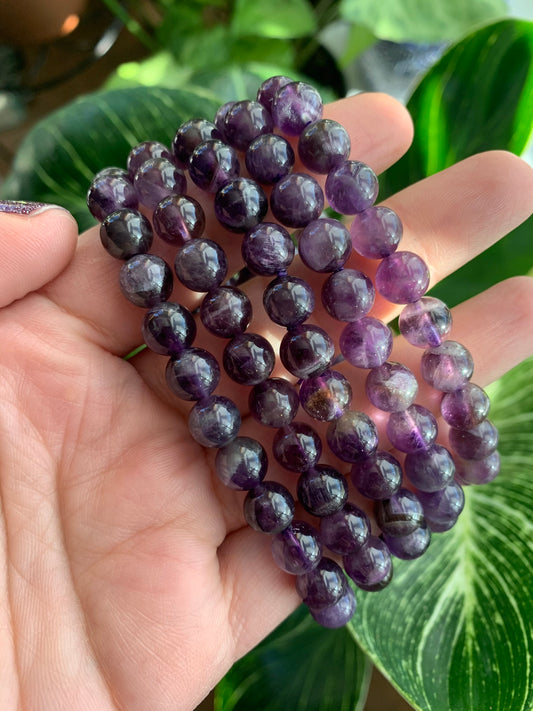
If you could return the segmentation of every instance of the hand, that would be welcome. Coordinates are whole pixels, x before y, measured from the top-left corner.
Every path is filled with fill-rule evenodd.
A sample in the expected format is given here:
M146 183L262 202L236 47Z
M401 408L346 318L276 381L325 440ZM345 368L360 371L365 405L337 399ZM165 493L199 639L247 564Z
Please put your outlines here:
M192 710L231 666L290 613L298 603L292 577L278 570L271 559L269 538L246 527L241 511L244 494L226 489L213 474L213 452L204 450L189 437L185 415L191 405L176 401L164 385L165 358L146 351L127 362L122 357L139 344L143 311L126 302L118 288L119 263L103 251L96 227L77 238L74 221L63 210L49 210L30 216L0 215L4 248L0 268L0 479L2 497L0 639L0 708L7 710L182 711ZM525 220L533 210L533 171L517 157L497 152L476 156L403 191L386 202L403 220L405 232L401 248L417 252L429 263L434 284ZM475 382L484 386L533 352L533 280L523 277L503 282L454 310L453 338L465 344L476 359ZM387 96L366 94L328 106L327 115L340 121L352 135L352 155L380 172L397 160L411 143L412 126L404 108ZM261 320L262 281L256 280L245 286L256 305L253 331L274 333L272 326ZM233 267L239 267L239 239L218 229L224 247L232 253ZM393 357L415 368L421 353L398 344ZM271 463L269 477L294 487L296 479ZM245 418L242 431L264 440L270 435ZM436 409L438 399L424 386L417 401ZM356 394L361 391L364 376L347 367ZM380 301L373 312L385 319L395 314L391 307ZM173 299L191 305L193 298L177 286ZM237 386L224 381L220 389L242 401ZM207 349L221 351L223 344L210 337Z

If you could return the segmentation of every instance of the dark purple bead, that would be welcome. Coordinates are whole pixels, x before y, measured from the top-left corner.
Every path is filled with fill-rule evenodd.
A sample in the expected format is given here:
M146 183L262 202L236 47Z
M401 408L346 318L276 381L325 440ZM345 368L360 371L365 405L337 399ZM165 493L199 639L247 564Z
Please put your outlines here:
M345 215L352 215L362 211L372 206L378 194L379 188L377 176L369 166L361 162L355 161L344 161L333 168L328 174L325 185L326 197L330 205L335 211Z
M404 463L404 470L405 474L413 485L421 491L430 492L436 491L445 487L453 480L455 473L455 467L453 459L448 450L441 445L437 444L433 444L424 450L418 450L407 454Z
M465 500L464 493L460 485L453 481L443 489L433 492L426 492L418 491L417 495L423 507L425 517L432 520L433 522L445 524L451 521L455 521L462 511L464 507Z
M452 448L461 458L469 460L475 460L484 459L494 452L498 445L498 429L488 420L484 420L474 427L468 430L451 428L449 432L449 441Z
M223 483L230 488L238 490L250 490L261 484L267 472L268 460L267 455L262 445L253 438L240 436L235 438L228 444L218 450L215 459L215 470L218 477Z
M276 75L265 80L260 86L257 93L257 101L263 105L271 113L274 98L279 89L288 84L293 82L293 79L289 77L281 75Z
M281 223L289 227L303 227L319 217L324 207L324 197L321 187L314 178L309 175L301 173L291 173L277 182L274 186L270 200L270 206L273 214Z
M191 155L198 145L210 139L220 139L221 135L216 126L211 122L202 118L188 120L178 128L172 143L172 148L175 158L177 164L184 168L188 168Z
M206 292L220 285L227 273L227 260L224 250L216 243L207 239L195 239L185 244L178 250L175 260L175 272L182 284L193 291Z
M238 409L233 401L225 397L212 395L200 401L190 410L188 423L191 435L200 444L206 447L220 447L226 445L237 436L241 422L241 417Z
M163 302L152 307L146 312L142 327L143 338L147 346L156 353L164 355L178 355L184 348L188 348L192 343L196 335L196 324L190 312L184 307L177 303Z
M169 148L160 142L154 141L144 141L133 147L128 155L127 162L128 173L131 181L133 180L137 171L145 161L154 158L164 158L173 162L174 157Z
M252 528L262 532L274 534L282 531L290 525L294 515L295 506L293 497L287 489L279 483L271 481L266 481L248 492L244 504L244 515L247 522Z
M227 373L235 382L246 385L255 385L265 380L273 370L275 363L275 353L269 342L263 336L248 332L236 335L226 346L223 355L223 366Z
M324 628L331 629L336 629L344 627L352 618L356 609L356 599L352 589L348 586L344 595L334 604L323 608L317 609L309 607L309 612L315 621Z
M381 365L370 370L367 377L365 385L366 393L369 400L378 409L388 412L402 411L412 405L418 392L418 383L415 375L408 367L396 362L386 362Z
M292 82L279 88L272 103L272 117L277 128L283 133L290 136L298 136L307 125L321 118L323 110L322 100L319 93L311 86L303 82Z
M159 257L149 254L141 254L130 258L121 268L119 278L120 288L125 297L137 306L148 308L168 299L172 293L173 279L171 270L167 263Z
M90 212L100 222L104 220L106 216L118 209L127 208L135 210L138 206L138 196L131 182L128 178L126 173L119 172L101 171L93 180L89 188L87 195L87 204Z
M114 211L105 217L100 227L100 238L103 246L111 256L119 259L126 260L135 255L148 252L153 242L153 233L150 223L146 217L136 210L123 208Z
M228 112L235 102L233 101L229 101L220 106L216 113L214 120L215 125L219 133L223 140L225 140L224 130L225 124L225 118Z
M341 352L348 362L359 368L374 368L383 364L388 358L392 350L393 341L391 329L378 319L371 317L364 317L356 321L347 324L341 333L339 343Z
M342 269L330 275L323 284L321 293L323 305L331 316L340 321L352 322L366 316L374 304L375 292L372 282L366 275L355 269Z
M274 223L262 222L251 229L244 235L242 243L242 255L249 269L258 274L264 276L273 275L288 268L292 262L295 252L295 246L287 230L281 226Z
M297 491L298 498L303 507L312 515L321 517L330 515L342 508L346 502L348 494L348 487L344 476L334 468L326 465L317 465L312 469L304 473L298 478Z
M307 169L320 174L326 174L337 165L347 159L350 152L351 145L349 135L345 128L335 121L328 119L321 119L305 127L300 135L298 143L298 153L301 161Z
M501 462L499 452L495 451L484 459L476 460L463 460L456 457L456 480L464 485L479 485L489 483L494 480L500 471Z
M386 451L376 451L375 453L352 465L351 476L352 481L357 490L364 496L373 500L386 499L398 492L402 482L402 471L401 466L397 459Z
M236 151L229 146L217 140L207 140L197 146L191 155L189 166L189 173L192 180L199 188L211 193L216 193L225 183L238 177L240 173L240 165Z
M444 392L452 392L463 387L472 375L474 366L472 356L464 346L454 341L443 341L439 346L426 349L421 358L421 374L428 384Z
M367 541L370 535L370 523L368 518L362 510L347 501L342 509L321 519L320 524L320 531L323 543L333 552L341 555L345 555L360 549Z
M274 127L272 118L268 110L260 103L256 101L245 101L236 101L226 112L224 123L224 132L225 140L233 147L238 150L245 151L254 139L263 134L271 134Z
M290 424L298 411L299 403L298 393L288 381L282 378L270 378L255 386L251 391L249 397L249 405L252 416L263 425L277 428L286 426Z
M306 321L313 310L315 305L314 292L310 285L301 278L290 276L280 276L268 284L263 295L263 302L265 310L272 321L287 328L293 328Z
M314 467L320 458L322 447L321 439L315 430L305 423L293 421L290 425L278 429L274 437L272 448L274 457L282 466L291 471L304 472Z
M346 227L339 220L328 218L320 218L310 223L300 232L298 240L299 250L299 255L304 263L311 269L318 272L335 272L344 265L351 253L351 242L350 235Z
M287 528L272 537L272 552L274 560L281 569L293 575L300 575L310 571L318 565L322 555L322 544L317 530L307 522L294 520Z
M246 232L262 221L268 209L268 201L261 187L254 181L248 178L236 178L223 185L216 194L214 206L216 217L225 228L233 232Z
M163 240L171 244L182 244L192 239L201 237L205 228L205 216L202 206L193 198L182 195L171 195L160 201L154 211L153 216L154 230Z
M406 340L413 345L422 348L439 346L452 328L452 315L446 304L437 298L425 296L418 300L405 306L399 317L399 330Z
M384 298L393 303L400 304L405 304L418 301L426 291L429 285L430 276L428 268L424 261L417 255L411 252L403 251L397 251L382 260L377 269L375 279L376 289Z
M250 143L246 151L245 160L247 169L251 176L260 183L273 184L289 174L294 164L295 157L293 149L286 139L275 134L265 134L259 136Z
M345 594L348 587L348 583L345 575L341 567L334 561L327 557L323 557L317 565L310 571L304 574L300 575L296 578L296 590L305 604L316 610L332 605L340 599Z
M487 417L490 407L490 402L489 398L483 389L476 385L469 382L464 385L461 389L445 394L442 399L440 408L443 418L450 426L459 429L470 429L480 424Z
M382 532L392 536L402 536L407 535L415 530L424 523L424 517L422 505L415 494L408 489L402 488L399 491L388 499L376 501L374 505L375 520Z
M186 179L182 171L166 158L156 158L145 161L137 171L134 180L134 186L141 203L149 208L154 209L162 199L172 194L182 194L186 192Z
M357 586L366 591L378 591L387 586L392 577L392 563L389 549L383 541L374 536L370 536L367 542L358 550L343 557L344 569Z
M331 422L327 431L327 441L332 452L342 460L349 462L356 462L372 454L376 451L378 443L378 435L376 427L371 418L364 413L355 411L347 411L339 418Z
M420 405L414 404L405 410L391 413L387 425L387 435L392 445L397 449L406 453L428 448L435 441L438 431L436 419L430 411Z
M429 546L431 539L431 530L425 523L406 536L389 536L383 533L383 538L391 554L400 559L407 560L412 560L418 558L423 555Z
M205 328L215 335L224 338L230 338L245 331L252 317L252 307L249 299L244 292L235 287L227 286L221 286L211 291L204 297L200 309L200 317Z
M220 379L220 370L217 360L208 352L199 348L188 348L179 355L170 359L167 364L165 374L167 385L174 394L181 399L190 401L203 399L209 396L216 388Z
M280 344L280 359L287 370L298 378L305 378L320 374L330 366L335 354L335 349L333 341L324 330L317 326L303 324L286 333Z
M447 531L451 529L456 523L458 519L451 519L445 523L440 523L432 520L426 517L426 523L428 527L432 533L442 533Z
M315 419L322 421L330 421L341 416L350 405L352 397L352 389L348 380L338 371L326 370L319 375L305 379L301 384L299 394L301 404L305 411Z
M362 256L373 259L381 259L390 255L395 251L401 239L403 232L403 225L395 212L385 206L372 206L355 215L350 228L353 248Z

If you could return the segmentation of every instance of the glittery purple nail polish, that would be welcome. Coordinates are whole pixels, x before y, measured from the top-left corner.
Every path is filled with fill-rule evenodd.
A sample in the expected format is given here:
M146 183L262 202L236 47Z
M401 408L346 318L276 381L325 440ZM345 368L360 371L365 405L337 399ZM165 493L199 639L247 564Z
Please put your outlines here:
M39 213L51 208L58 208L63 209L58 205L50 204L39 202L24 201L4 200L0 200L0 213L27 215Z

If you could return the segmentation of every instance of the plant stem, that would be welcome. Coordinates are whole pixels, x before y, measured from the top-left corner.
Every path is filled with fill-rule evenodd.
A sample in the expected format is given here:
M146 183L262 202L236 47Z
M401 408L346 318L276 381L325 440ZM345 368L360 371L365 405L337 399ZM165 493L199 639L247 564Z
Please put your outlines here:
M119 0L103 0L104 3L113 14L121 20L128 31L132 34L148 49L152 52L157 52L159 49L157 42L150 36L137 20L133 18Z

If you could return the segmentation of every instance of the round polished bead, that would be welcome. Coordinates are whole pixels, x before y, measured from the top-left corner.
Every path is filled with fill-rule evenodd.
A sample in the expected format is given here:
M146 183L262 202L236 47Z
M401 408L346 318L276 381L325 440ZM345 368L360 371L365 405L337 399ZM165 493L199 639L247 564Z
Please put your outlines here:
M484 420L480 423L469 430L450 428L449 435L450 444L452 448L461 458L471 460L485 459L496 450L498 443L498 429L488 420Z
M417 301L406 305L399 316L399 330L409 343L420 348L435 347L441 344L443 340L450 332L452 325L452 315L445 303L434 297L425 296Z
M404 471L410 482L421 491L430 492L436 491L445 487L453 480L455 473L455 465L452 456L446 448L438 444L433 444L424 450L418 450L407 454L404 463Z
M428 288L430 276L428 268L424 261L416 254L406 251L398 251L384 258L379 265L376 272L375 281L376 289L384 298L393 303L404 304L415 302L421 298Z
M344 265L351 253L351 244L350 235L346 227L339 220L328 218L320 218L310 223L300 232L298 240L299 255L306 266L317 272L335 272Z
M275 354L271 345L264 337L257 334L246 332L235 336L225 347L223 355L223 365L226 372L236 383L247 385L255 385L265 380L273 370L275 363Z
M270 200L270 206L273 214L281 223L289 227L304 227L312 221L318 218L324 208L324 197L321 187L313 177L302 173L291 173L277 182L274 186Z
M303 324L286 333L280 344L280 359L287 370L298 378L305 378L320 374L330 366L335 354L335 347L333 341L324 330L317 326Z
M375 424L371 418L364 413L356 411L347 411L339 418L331 422L327 431L327 441L332 452L342 460L349 462L356 462L372 454L376 451L378 443L378 434Z
M412 560L418 558L423 555L429 546L431 539L431 531L426 522L412 532L404 536L390 536L383 533L383 539L391 554L400 559L407 560Z
M445 421L452 427L460 429L470 429L480 424L487 417L490 407L490 402L489 398L483 389L476 385L469 382L458 390L445 394L441 402L440 410Z
M310 285L301 278L292 276L280 276L269 283L264 292L263 297L264 307L270 319L274 322L287 328L293 328L306 321L313 310L315 305L314 292Z
M125 171L116 172L102 171L93 179L87 194L87 204L90 212L100 222L104 220L106 216L118 209L127 208L135 210L138 206L138 197L134 188Z
M293 520L287 528L272 537L272 552L274 560L281 569L293 575L302 575L316 567L322 557L322 545L318 531L312 526L306 522Z
M154 209L162 199L172 194L183 194L186 190L186 179L184 173L169 160L165 158L153 158L144 162L135 174L134 181L134 186L141 203L150 209Z
M447 340L435 347L429 348L423 353L421 360L421 373L426 382L438 390L445 392L452 392L463 387L472 375L474 366L472 356L464 346L454 341Z
M153 213L153 223L155 232L166 242L180 245L192 239L201 237L205 228L205 216L202 206L193 198L182 195L170 195L159 202Z
M321 294L323 304L329 314L334 318L340 321L352 322L366 316L374 304L375 292L372 282L365 274L355 269L342 269L332 274L324 281Z
M221 447L228 443L237 436L241 422L241 417L238 409L233 401L225 397L212 395L200 401L190 410L188 422L190 433L197 442L205 447Z
M359 549L343 557L343 564L346 572L357 586L366 591L378 591L387 586L392 577L392 563L389 550L385 543L375 536L370 536L365 544Z
M215 335L224 338L230 338L246 330L252 316L252 308L250 300L243 291L235 287L227 286L222 286L208 292L202 302L200 309L200 318L205 328Z
M296 590L305 604L314 609L319 609L330 606L336 602L345 594L348 584L344 573L341 567L334 561L327 557L323 557L320 561L310 572L298 576L296 580Z
M238 177L240 173L240 165L236 151L229 146L218 140L207 140L197 146L191 155L189 165L189 174L193 182L202 189L210 193L216 193L225 183Z
M479 485L489 483L495 479L500 472L501 462L499 451L495 451L483 459L477 460L465 460L456 458L456 480L463 485Z
M341 373L331 370L326 370L320 374L306 379L301 384L299 394L301 404L304 410L315 419L322 421L330 421L341 416L350 405L352 397L352 389L350 383Z
M149 254L141 254L130 258L121 268L119 276L120 288L125 297L137 306L148 308L168 299L172 293L173 279L171 270L167 263L159 257Z
M137 171L145 161L154 158L165 158L173 163L174 157L169 148L160 142L154 141L144 141L133 147L128 155L127 162L128 175L132 181Z
M272 111L272 103L277 92L284 86L294 81L289 77L281 75L276 75L265 80L260 86L257 93L257 101L263 105L268 111Z
M299 405L299 399L297 391L288 381L282 378L270 378L255 386L251 391L249 397L249 406L252 416L263 425L276 428L283 427L290 424L296 415Z
M244 100L233 103L226 113L224 121L224 136L226 141L233 147L238 150L245 151L254 139L263 134L268 134L272 132L273 128L273 122L270 114L260 102Z
M219 133L222 140L226 140L224 132L225 126L225 118L228 112L235 102L233 101L228 101L219 107L215 115L214 123Z
M190 346L196 335L196 324L190 312L184 307L177 303L169 302L163 302L151 307L146 313L143 321L142 332L145 343L150 349L159 354L166 355L177 355L184 349Z
M263 220L268 208L268 201L261 187L253 180L246 178L237 178L224 184L216 193L214 206L216 217L223 226L233 232L246 232Z
M352 465L351 476L352 481L357 490L364 496L373 500L385 499L395 494L400 488L402 481L402 471L401 466L396 457L385 451L378 450L373 454L357 462Z
M328 119L321 119L305 127L298 140L298 153L301 161L307 169L320 174L326 174L337 165L348 158L351 146L349 135L345 128L335 121Z
M182 284L193 291L205 292L219 286L226 276L227 270L227 259L224 251L217 243L207 239L195 239L183 245L177 252L174 265L176 274Z
M333 552L341 555L345 555L360 549L367 541L370 535L370 523L366 513L348 501L341 509L320 519L320 531L323 543Z
M462 511L464 507L465 500L464 493L460 485L453 481L443 489L433 492L417 492L417 495L423 507L425 517L433 522L444 524L456 520Z
M215 470L218 477L223 483L230 488L238 490L250 490L262 483L267 471L268 461L266 451L258 441L249 437L238 436L228 444L218 450L215 459Z
M391 329L378 319L371 317L364 317L356 321L347 324L341 333L339 344L341 352L348 362L359 368L374 368L383 364L388 358L392 350L393 341Z
M348 495L348 487L344 476L330 465L317 465L312 469L303 473L298 480L297 489L298 499L307 512L315 516L321 517L330 515L342 508L346 502Z
M172 148L175 158L177 164L184 168L188 168L191 155L198 145L210 139L220 139L221 135L214 123L202 118L187 120L179 127L174 137L172 144Z
M170 359L167 364L165 374L167 386L175 395L184 400L201 400L209 396L216 389L220 379L220 370L217 360L208 352L199 348L188 348L177 356Z
M105 217L100 227L100 235L101 243L110 255L119 259L126 260L138 254L148 252L153 242L153 233L150 223L145 216L136 210L123 208L114 211Z
M435 441L438 431L436 419L429 410L417 404L413 404L405 410L391 413L387 425L387 435L394 448L406 453L426 449Z
M287 140L276 134L265 134L259 136L250 143L246 151L245 160L247 169L251 176L260 183L273 184L289 174L294 164L295 157L293 149Z
M344 595L336 602L332 605L322 608L316 609L309 606L309 612L315 621L324 628L331 629L338 629L344 627L352 618L356 609L356 599L352 589L348 586Z
M418 392L418 383L415 375L408 367L396 362L386 362L379 366L371 369L367 376L365 386L367 397L372 404L379 409L388 412L402 411L412 405Z
M395 251L402 237L403 231L402 223L395 212L384 206L372 206L355 215L351 225L350 230L353 248L362 256L372 259L383 259Z
M281 484L271 481L265 481L247 493L244 504L244 515L247 522L253 529L267 533L279 533L289 526L293 519L295 507L294 499L288 490Z
M282 466L291 471L304 472L314 467L320 458L322 447L321 439L315 430L305 423L293 421L290 425L280 428L275 434L272 446L272 451L275 458Z
M276 127L283 133L290 136L298 136L307 125L321 118L323 110L322 98L315 88L304 82L292 82L278 88L271 106L272 116Z
M407 535L415 530L424 523L423 507L416 495L408 489L400 488L398 492L389 498L384 500L376 501L374 505L374 511L376 522L383 533L392 536L402 536Z
M245 234L242 241L242 255L249 269L258 274L264 276L273 275L288 268L292 262L295 252L295 246L287 230L281 226L274 223L262 222L254 227Z
M345 215L353 215L372 206L378 194L379 186L377 177L373 170L365 164L357 161L344 161L333 168L328 174L325 186L325 191L328 202L335 211Z

